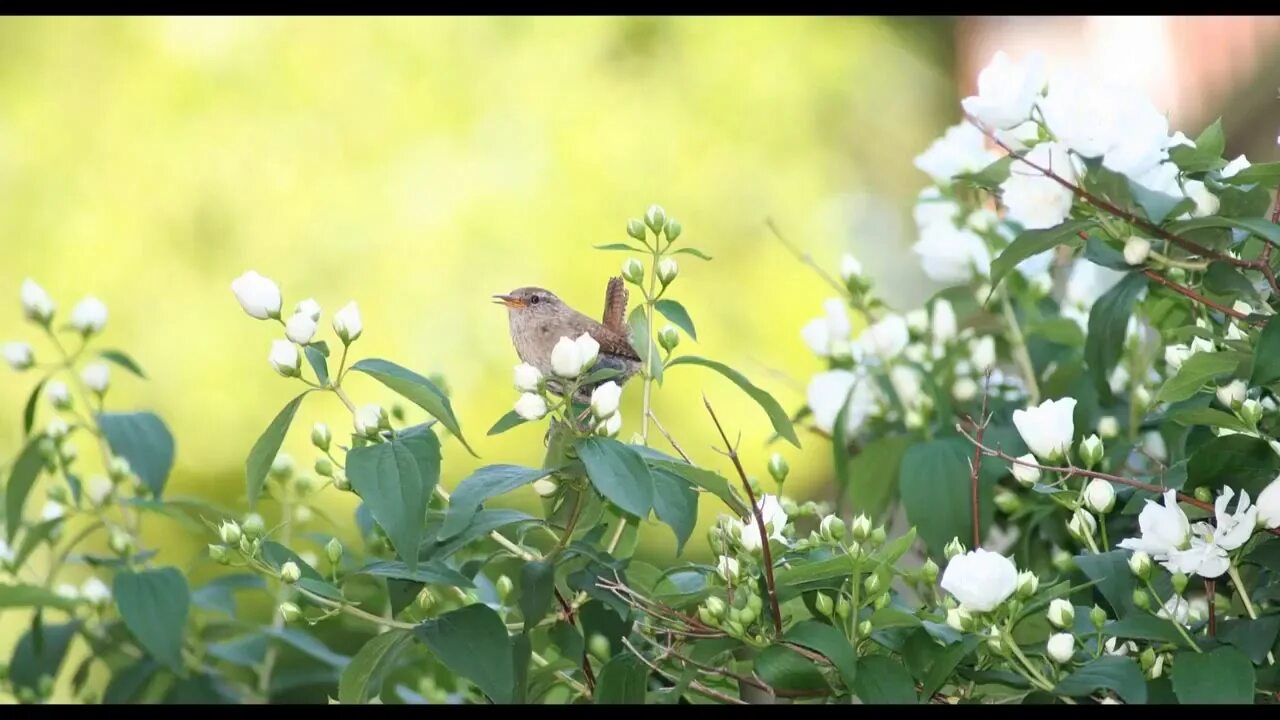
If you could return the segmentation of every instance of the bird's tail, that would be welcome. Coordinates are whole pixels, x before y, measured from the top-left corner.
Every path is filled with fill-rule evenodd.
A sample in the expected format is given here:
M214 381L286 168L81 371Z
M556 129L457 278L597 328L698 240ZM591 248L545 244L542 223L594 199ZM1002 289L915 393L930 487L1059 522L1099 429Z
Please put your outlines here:
M626 313L628 301L628 292L625 286L624 279L620 276L614 276L608 282L602 324L609 329L624 333L626 325Z

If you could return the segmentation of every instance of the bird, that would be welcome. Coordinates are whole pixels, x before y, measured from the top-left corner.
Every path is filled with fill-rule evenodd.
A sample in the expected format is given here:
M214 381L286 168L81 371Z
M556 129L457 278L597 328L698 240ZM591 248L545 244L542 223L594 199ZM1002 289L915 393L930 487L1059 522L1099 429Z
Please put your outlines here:
M616 369L620 374L580 388L574 399L588 400L594 387L609 380L621 385L641 369L642 360L630 341L626 320L628 292L621 276L611 278L607 284L602 322L598 322L568 305L553 293L543 288L530 286L518 288L507 293L493 296L495 301L507 307L511 340L521 361L537 368L548 381L548 388L557 394L563 394L552 373L551 358L553 348L563 336L574 340L585 332L600 345L597 362L588 372L604 368Z

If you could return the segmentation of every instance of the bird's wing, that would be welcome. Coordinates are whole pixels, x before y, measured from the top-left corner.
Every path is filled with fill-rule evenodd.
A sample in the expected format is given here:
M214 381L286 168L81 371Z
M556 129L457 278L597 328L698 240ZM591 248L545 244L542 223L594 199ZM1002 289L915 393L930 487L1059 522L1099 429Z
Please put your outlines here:
M622 329L618 330L606 326L580 313L575 313L571 325L575 334L588 333L600 346L600 352L640 361L640 357L632 345L629 338L629 330L624 322Z
M626 314L628 299L628 293L622 276L615 276L608 281L602 322L605 327L618 332L626 332Z

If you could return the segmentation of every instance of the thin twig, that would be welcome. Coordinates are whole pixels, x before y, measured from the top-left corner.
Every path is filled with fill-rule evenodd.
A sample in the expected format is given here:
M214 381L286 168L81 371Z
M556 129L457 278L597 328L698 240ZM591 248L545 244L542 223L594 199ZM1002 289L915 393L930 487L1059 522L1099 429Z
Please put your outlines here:
M778 241L798 260L812 269L825 281L834 288L843 296L849 296L848 289L825 271L821 266L814 261L811 255L798 249L787 240L771 217L764 220L766 226Z
M1157 272L1149 268L1142 271L1145 276L1172 290L1206 306L1238 320L1255 325L1265 325L1266 321L1260 319L1256 320L1247 315L1209 299L1188 287L1173 282Z
M776 634L782 636L782 617L774 578L772 557L768 534L760 507L757 503L755 495L734 445L730 443L709 401L704 395L704 403L727 449L727 454L738 473L749 500L760 537L762 548L766 581Z
M982 456L981 446L984 434L989 421L988 409L990 370L984 376L982 407L980 417L980 422L975 422L970 418L976 429L976 443L973 457L970 463L971 507L972 535L973 543L971 547L976 550L981 546L979 489L980 485L980 475Z
M709 698L732 704L746 705L746 702L705 686L696 681L690 681L688 688ZM679 682L675 676L663 670L648 659L625 638L622 638L622 642L639 660L653 671L673 682Z
M1216 636L1216 580L1205 577L1204 584L1208 607L1208 628L1207 626L1208 637L1213 638Z
M665 428L658 419L651 409L648 415L659 431L678 454L688 463L692 465L693 461L689 457L682 449L671 434Z

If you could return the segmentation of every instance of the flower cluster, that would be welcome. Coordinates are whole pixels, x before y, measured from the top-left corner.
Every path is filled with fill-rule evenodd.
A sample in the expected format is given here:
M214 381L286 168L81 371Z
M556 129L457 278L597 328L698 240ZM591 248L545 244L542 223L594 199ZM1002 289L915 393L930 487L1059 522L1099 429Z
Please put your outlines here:
M322 309L316 300L309 298L297 303L294 312L287 320L281 314L283 301L281 290L275 282L254 271L249 271L232 281L231 289L240 305L249 316L259 320L273 319L283 324L285 339L273 340L267 360L275 371L285 377L301 377L301 348L312 347L327 355L327 346L315 340ZM335 313L332 320L332 329L345 348L361 336L363 328L362 319L357 305L353 300Z

